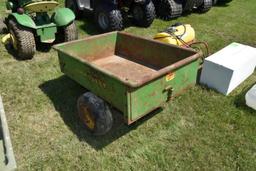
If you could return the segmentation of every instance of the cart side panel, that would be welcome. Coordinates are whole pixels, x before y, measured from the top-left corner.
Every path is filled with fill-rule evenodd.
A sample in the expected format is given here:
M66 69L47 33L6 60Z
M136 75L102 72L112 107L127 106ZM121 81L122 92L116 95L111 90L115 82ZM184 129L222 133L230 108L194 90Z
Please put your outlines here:
M63 51L73 57L83 59L89 62L102 58L109 56L114 55L116 46L116 42L117 34L116 32L111 32L113 33L108 33L91 37L79 40L58 45L57 44L55 48L59 51Z
M125 34L126 33L118 33L117 39L116 50L115 52L117 55L124 56L130 59L151 67L156 68L154 69L158 70L173 64L188 57L192 56L196 54L196 52L188 49L183 48L162 43L161 42L134 36Z
M74 80L90 91L91 91L98 96L102 98L115 107L124 113L124 115L127 115L127 108L126 87L122 83L111 77L106 75L102 72L101 72L82 62L63 53L59 52L59 58L61 69L61 71Z
M131 93L128 120L128 124L132 123L146 114L161 106L164 103L171 99L171 97L176 96L182 93L186 89L196 83L198 68L199 64L198 60L195 61L180 68L175 71L156 80L151 82L146 85L135 90Z

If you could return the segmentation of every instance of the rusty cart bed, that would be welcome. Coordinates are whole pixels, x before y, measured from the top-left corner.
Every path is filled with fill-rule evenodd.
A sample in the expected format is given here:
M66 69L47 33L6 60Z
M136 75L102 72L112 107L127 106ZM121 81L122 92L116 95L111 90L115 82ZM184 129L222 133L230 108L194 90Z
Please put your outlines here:
M58 52L59 59L62 72L86 88L98 97L117 109L122 112L126 122L130 124L159 107L164 103L180 93L187 88L196 83L200 54L195 51L143 38L132 35L122 32L113 32L95 36L72 42L56 45L55 48ZM94 129L98 124L89 122L95 122L95 116L82 116L82 119L88 124L90 129ZM85 107L81 112L94 112L96 107L92 109ZM84 103L89 103L93 105L92 99Z

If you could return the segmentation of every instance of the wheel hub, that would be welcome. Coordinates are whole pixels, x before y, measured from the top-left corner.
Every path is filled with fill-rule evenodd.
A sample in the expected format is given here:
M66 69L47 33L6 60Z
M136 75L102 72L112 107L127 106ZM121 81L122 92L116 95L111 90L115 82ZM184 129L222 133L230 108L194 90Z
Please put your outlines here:
M81 115L81 117L83 121L89 129L93 130L95 127L95 122L87 108L84 106L80 106L81 110L82 117Z

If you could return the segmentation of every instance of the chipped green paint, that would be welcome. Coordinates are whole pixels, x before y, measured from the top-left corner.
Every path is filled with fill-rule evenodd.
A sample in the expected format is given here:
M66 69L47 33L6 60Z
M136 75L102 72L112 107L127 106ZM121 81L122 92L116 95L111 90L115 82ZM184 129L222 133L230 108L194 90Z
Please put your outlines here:
M73 42L61 44L54 47L58 52L61 69L64 73L87 89L94 93L122 112L128 125L150 112L159 107L173 97L178 95L190 86L196 84L197 75L199 64L200 55L194 51L161 43L151 40L141 38L121 32L114 32L95 36ZM127 68L123 68L118 72L114 74L109 70L103 68L96 65L94 61L102 59L106 60L113 55L120 56L121 60L130 60L150 68L154 68L153 75L142 75L138 81L120 77L122 72L128 72ZM118 61L115 65L110 65L117 68Z

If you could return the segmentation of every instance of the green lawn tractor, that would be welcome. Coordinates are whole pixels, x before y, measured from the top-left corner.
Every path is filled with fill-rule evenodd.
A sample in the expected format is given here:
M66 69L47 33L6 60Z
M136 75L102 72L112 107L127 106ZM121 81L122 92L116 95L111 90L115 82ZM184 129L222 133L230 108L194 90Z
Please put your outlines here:
M123 14L127 14L127 16L132 16L134 21L136 25L143 27L149 27L153 21L155 17L155 8L151 0L66 0L65 3L66 7L71 8L78 18L83 12L92 12L94 15L95 21L100 29L104 32L118 30L122 30L124 27Z
M5 19L5 23L8 28L9 34L4 37L2 41L4 43L10 43L13 47L18 59L30 59L34 56L36 49L36 43L51 44L57 40L64 42L75 40L78 36L76 26L74 22L75 18L75 14L71 10L67 8L56 8L59 4L58 2L51 0L8 0L6 4L7 4L7 9L12 11Z
M158 17L164 20L169 20L181 16L183 12L189 11L196 10L201 13L203 13L209 11L213 4L215 0L153 0L156 9L156 13Z

